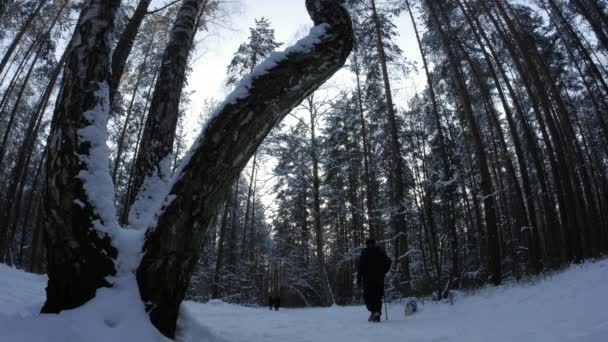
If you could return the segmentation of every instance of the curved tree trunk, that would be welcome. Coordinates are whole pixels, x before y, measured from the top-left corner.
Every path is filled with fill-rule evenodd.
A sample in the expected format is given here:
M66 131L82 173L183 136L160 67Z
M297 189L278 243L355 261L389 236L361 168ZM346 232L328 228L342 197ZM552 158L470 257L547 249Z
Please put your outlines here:
M347 12L338 0L307 0L306 4L308 11L317 27L313 29L313 34L286 51L282 59L276 54L272 63L263 64L253 72L252 77L242 83L209 123L184 162L169 195L171 199L158 219L157 228L149 231L144 248L144 257L137 271L137 277L142 298L147 305L153 324L166 336L174 337L179 306L184 297L194 267L201 251L201 240L217 209L229 188L267 134L286 114L342 67L352 48L352 26Z

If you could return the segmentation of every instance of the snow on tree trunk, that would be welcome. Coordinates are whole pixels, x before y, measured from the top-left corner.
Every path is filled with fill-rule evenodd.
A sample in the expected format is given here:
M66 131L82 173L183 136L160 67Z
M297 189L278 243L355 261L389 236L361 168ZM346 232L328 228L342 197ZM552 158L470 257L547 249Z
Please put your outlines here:
M135 164L133 186L135 190L127 201L127 205L133 204L129 217L129 223L143 229L147 228L147 218L155 213L150 213L147 207L139 206L146 201L138 201L137 198L143 198L155 196L159 180L166 182L170 176L170 163L179 111L179 105L184 81L188 58L196 28L197 17L208 0L184 0L173 26L169 43L165 50L162 60L160 73L155 86L147 119Z
M63 79L53 118L48 153L45 199L46 209L46 233L48 260L48 274L47 299L41 312L52 313L77 307L94 297L98 288L110 286L105 277L115 274L114 259L117 253L111 242L110 234L115 230L115 210L112 205L113 189L107 164L106 127L109 106L107 81L110 76L110 53L115 14L121 0L89 0L84 3L71 43Z
M146 305L153 323L165 336L174 337L180 304L184 297L194 267L201 252L201 240L217 209L229 188L267 134L284 116L337 71L344 63L352 48L352 25L348 14L339 0L306 0L306 7L315 24L310 34L282 53L275 53L255 69L249 77L245 78L216 112L182 163L182 168L177 171L170 193L157 220L156 228L148 231L142 261L136 273L142 298Z

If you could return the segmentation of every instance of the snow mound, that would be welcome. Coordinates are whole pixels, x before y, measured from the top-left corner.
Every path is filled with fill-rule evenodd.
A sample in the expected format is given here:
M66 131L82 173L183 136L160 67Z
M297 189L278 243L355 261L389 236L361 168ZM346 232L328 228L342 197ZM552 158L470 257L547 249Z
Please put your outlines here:
M80 308L63 312L57 315L52 314L40 315L39 312L45 298L46 276L32 275L0 264L0 341L25 342L101 342L119 341L132 342L138 341L161 342L169 341L158 332L150 323L139 296L139 292L133 275L115 279L115 286L110 289L98 289L96 297Z
M539 278L529 283L484 288L469 294L460 291L453 306L445 303L430 302L420 303L420 311L412 316L403 316L404 301L388 304L389 320L376 323L367 323L368 314L363 306L334 306L327 308L282 309L277 312L264 307L256 308L239 306L216 300L205 303L185 302L180 312L178 341L185 342L278 342L405 341L428 342L435 341L458 342L608 342L608 290L608 259L573 266L563 272ZM39 310L43 302L46 277L26 273L0 264L0 341L22 342L51 342L168 341L157 332L149 322L140 299L135 279L127 275L115 279L115 288L98 290L97 297L82 307L55 315L38 315Z

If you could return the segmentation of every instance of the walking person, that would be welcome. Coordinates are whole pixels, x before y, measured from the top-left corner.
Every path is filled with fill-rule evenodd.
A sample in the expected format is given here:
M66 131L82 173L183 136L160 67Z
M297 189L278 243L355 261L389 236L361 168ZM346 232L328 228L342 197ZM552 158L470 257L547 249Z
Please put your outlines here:
M382 301L384 293L384 279L386 274L390 268L392 262L385 252L377 246L374 239L368 239L366 242L366 247L362 252L359 261L357 276L357 286L363 289L363 296L367 309L371 312L368 321L373 322L379 322L381 317Z

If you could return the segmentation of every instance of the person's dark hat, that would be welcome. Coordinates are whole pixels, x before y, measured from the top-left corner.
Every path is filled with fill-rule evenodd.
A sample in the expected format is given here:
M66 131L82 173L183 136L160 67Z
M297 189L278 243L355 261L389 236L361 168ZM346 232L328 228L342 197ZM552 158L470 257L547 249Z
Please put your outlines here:
M376 240L374 239L367 239L365 243L367 247L374 246L376 242Z

